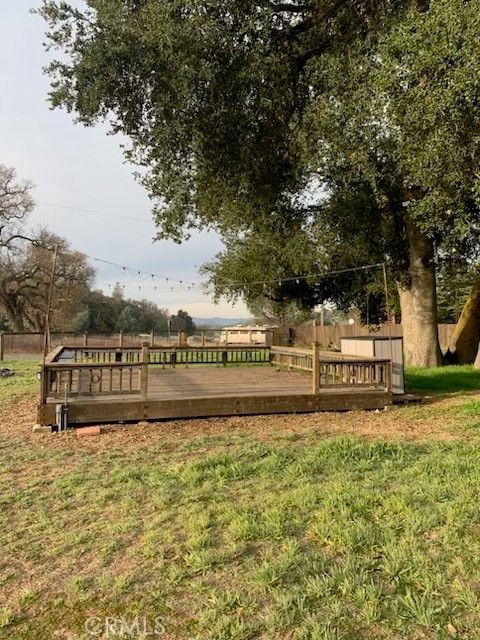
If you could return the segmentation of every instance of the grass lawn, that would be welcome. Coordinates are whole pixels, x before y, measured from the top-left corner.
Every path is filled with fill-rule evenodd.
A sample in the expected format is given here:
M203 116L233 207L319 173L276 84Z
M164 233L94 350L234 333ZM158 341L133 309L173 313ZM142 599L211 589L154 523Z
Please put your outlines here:
M32 435L36 367L29 363L10 363L21 375L0 382L0 638L34 640L122 637L102 632L104 616L134 621L146 617L149 635L133 631L124 638L317 640L480 638L480 397L471 392L480 388L479 372L463 367L408 372L409 387L435 396L431 402L378 413L321 414L184 421L127 427L91 438L79 438L74 434ZM163 636L151 635L156 616L165 628ZM94 634L87 634L84 622L94 615Z

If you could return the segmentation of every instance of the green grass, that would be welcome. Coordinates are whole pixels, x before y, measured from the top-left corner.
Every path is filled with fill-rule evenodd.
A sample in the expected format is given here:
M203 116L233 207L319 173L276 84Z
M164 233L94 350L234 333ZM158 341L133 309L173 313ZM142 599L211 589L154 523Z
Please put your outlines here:
M407 444L339 438L323 441L256 443L246 437L227 436L214 438L212 452L205 452L205 439L192 440L186 448L167 440L128 454L115 447L99 451L75 448L69 440L55 451L15 443L1 463L0 527L3 562L1 588L10 597L0 616L0 627L9 638L54 637L59 628L81 637L84 620L89 616L160 616L168 632L178 638L244 639L249 638L448 638L451 625L462 632L459 637L475 638L479 627L480 521L477 490L480 483L480 454L477 446L458 442L446 444Z
M424 393L449 393L467 391L480 391L480 370L474 369L472 365L452 365L436 368L409 368L406 372L406 383L408 391Z
M357 437L322 437L316 428L289 437L280 432L260 442L249 430L179 438L171 431L141 430L138 441L126 441L125 432L78 441L74 435L31 436L0 431L0 636L17 640L64 638L87 639L83 626L88 616L161 619L169 638L212 640L317 640L477 639L480 627L480 510L477 503L480 483L480 400L467 396L399 409L393 414L398 421L443 420L444 414L457 420L458 435L454 440L405 442ZM450 377L415 370L408 375L439 392L459 391ZM15 378L24 391L35 387L34 367L24 364L25 377ZM0 385L0 400L11 406L19 392ZM476 371L459 370L458 377L468 381L476 377ZM361 412L341 418L363 420Z
M30 392L36 391L39 387L39 382L37 378L37 373L39 370L39 361L4 361L0 363L0 368L8 368L15 372L14 376L6 378L0 378L0 402L9 402Z

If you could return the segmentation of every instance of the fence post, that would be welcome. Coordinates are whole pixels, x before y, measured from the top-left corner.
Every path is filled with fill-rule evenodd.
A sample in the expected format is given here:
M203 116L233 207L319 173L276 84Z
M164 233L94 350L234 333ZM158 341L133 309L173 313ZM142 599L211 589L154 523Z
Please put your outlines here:
M0 362L3 361L4 357L4 346L3 333L4 332L0 331Z
M319 342L314 342L312 346L312 391L315 396L318 392L320 387L320 372L319 349Z
M142 345L142 358L141 381L141 394L142 400L146 401L148 394L148 374L149 352L149 343L145 341Z
M272 350L272 346L274 345L270 345L269 348L269 362L270 366L274 366L275 364L275 355L273 351Z
M227 351L223 351L222 354L222 361L223 367L225 367L227 366L227 362L228 356Z
M119 334L119 348L123 348L123 331L120 331Z
M86 347L87 347L88 343L88 336L87 332L84 332L83 337L83 346Z

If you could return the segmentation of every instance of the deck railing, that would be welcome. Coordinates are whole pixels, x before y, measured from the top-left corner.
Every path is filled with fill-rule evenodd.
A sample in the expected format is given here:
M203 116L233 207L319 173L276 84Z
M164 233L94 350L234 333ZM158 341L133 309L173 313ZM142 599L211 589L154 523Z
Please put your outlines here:
M391 391L391 365L390 360L373 358L355 357L332 352L321 352L316 343L311 350L282 347L271 347L271 362L279 368L283 367L292 370L300 370L310 372L312 376L312 392L317 394L320 388L362 387L366 388L383 389L387 391Z
M212 364L226 366L229 364L264 364L270 362L270 351L269 347L240 346L217 347L189 347L157 348L149 350L149 363L165 366L169 365L173 366L180 365L208 365Z
M311 350L282 347L233 346L225 347L181 347L151 348L146 344L141 348L92 348L58 347L46 359L42 369L42 385L41 400L44 404L48 398L134 394L138 394L147 401L149 366L168 367L198 365L272 364L278 368L303 371L311 374L313 394L318 394L321 388L336 388L349 387L391 390L391 365L389 360L345 356L337 353L320 352L316 343Z
M216 364L226 366L230 364L257 364L268 363L270 358L270 348L255 346L222 346L192 347L166 347L148 348L149 364L167 366L204 364ZM65 348L60 358L67 362L72 360L76 363L102 364L107 363L137 363L142 362L142 348Z
M142 348L119 348L97 347L92 348L60 346L50 353L42 367L42 403L46 402L47 398L61 399L65 397L140 394L142 399L146 400L148 393L148 375L150 366L173 367L180 365L212 365L223 366L241 364L268 364L270 360L270 349L266 347L245 346L211 347L175 347L151 348L145 343Z
M142 364L119 363L115 364L104 363L96 365L87 363L59 364L54 363L47 366L45 371L46 379L46 395L57 398L85 395L106 395L136 393L141 393L142 371Z

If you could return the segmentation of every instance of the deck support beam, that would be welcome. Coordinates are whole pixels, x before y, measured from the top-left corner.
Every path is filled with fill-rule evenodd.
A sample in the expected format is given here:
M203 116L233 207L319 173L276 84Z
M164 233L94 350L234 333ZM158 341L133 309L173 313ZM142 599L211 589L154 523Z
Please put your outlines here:
M241 396L197 398L186 398L171 400L133 400L120 402L106 399L102 403L94 402L70 403L69 408L69 425L136 421L147 420L156 421L170 419L197 418L219 416L306 413L322 411L345 411L363 409L383 409L391 403L391 395L383 391L351 391L341 394L322 390L320 394L288 395ZM55 403L39 405L38 422L42 425L55 424Z

